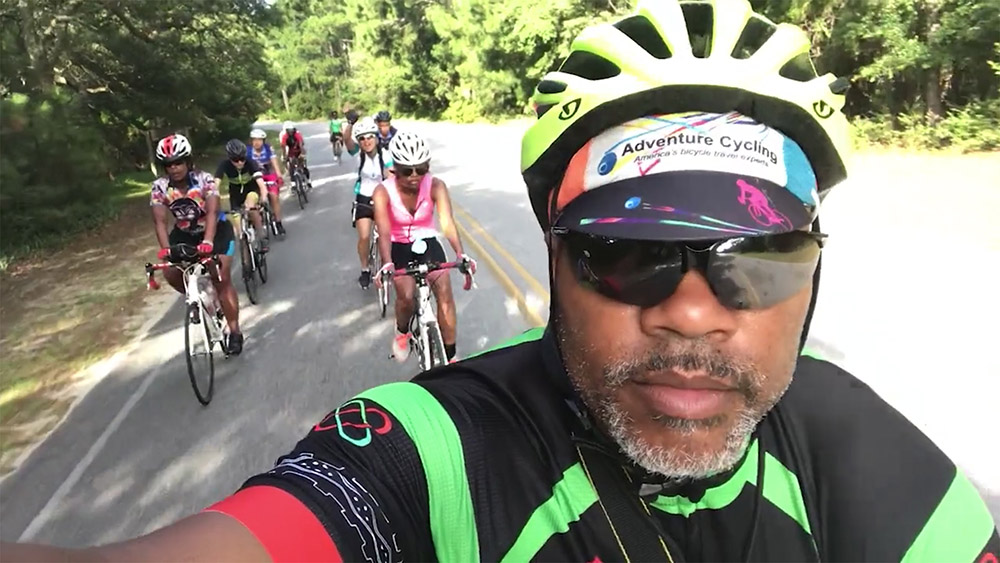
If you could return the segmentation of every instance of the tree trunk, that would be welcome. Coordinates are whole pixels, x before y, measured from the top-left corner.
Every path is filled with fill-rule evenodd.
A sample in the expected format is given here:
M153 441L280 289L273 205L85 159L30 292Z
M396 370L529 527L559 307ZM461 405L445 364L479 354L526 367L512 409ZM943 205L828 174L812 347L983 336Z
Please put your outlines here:
M941 119L943 112L943 100L941 84L941 69L939 65L926 70L926 80L924 93L926 108L926 120L927 124L932 126L937 124Z
M935 56L935 37L941 26L940 22L941 0L933 0L926 3L927 15L927 31L924 43L928 46L931 62L930 66L925 68L924 100L926 109L925 119L927 124L933 126L939 122L943 113L943 93L941 85L942 71L940 58Z
M287 91L284 85L281 89L282 96L284 108L284 109L287 114L290 110L289 109L289 104Z
M145 135L149 158L149 164L150 170L154 178L157 177L156 160L154 145L153 134L152 130L147 130Z
M39 30L37 18L45 15L39 12L36 5L28 0L21 0L18 2L20 25L20 37L23 41L24 48L28 56L31 71L30 75L36 89L45 93L51 92L54 88L53 73L51 62L38 34Z

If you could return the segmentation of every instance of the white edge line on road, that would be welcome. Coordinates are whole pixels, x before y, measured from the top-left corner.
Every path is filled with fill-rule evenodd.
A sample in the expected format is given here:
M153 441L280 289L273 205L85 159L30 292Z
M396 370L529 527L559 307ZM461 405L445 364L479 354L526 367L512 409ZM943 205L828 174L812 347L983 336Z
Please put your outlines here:
M162 364L150 371L141 384L132 394L114 418L92 445L85 455L77 464L41 510L20 535L18 541L23 542L32 540L33 536L47 523L55 509L76 484L111 437L145 393L167 363Z

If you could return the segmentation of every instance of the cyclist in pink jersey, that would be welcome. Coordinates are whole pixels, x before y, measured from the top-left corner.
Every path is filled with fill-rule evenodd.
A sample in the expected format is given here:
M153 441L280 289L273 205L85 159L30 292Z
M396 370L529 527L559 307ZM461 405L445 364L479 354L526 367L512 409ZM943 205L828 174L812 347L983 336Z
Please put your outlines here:
M391 234L379 238L379 249L384 265L380 273L404 267L415 259L431 262L446 262L447 258L434 225L434 212L436 207L443 236L449 241L456 255L464 262L470 273L475 273L476 263L464 253L452 212L449 193L444 181L429 174L430 152L422 138L412 133L400 132L393 137L389 147L393 162L395 176L386 179L376 187L373 195L375 220L379 232ZM415 282L410 276L394 277L396 326L392 344L393 355L398 362L404 362L409 354L409 323L415 309ZM456 313L448 270L433 272L428 278L437 303L439 322L448 360L452 361L456 353ZM411 246L416 240L425 240L428 250L419 258L412 253ZM382 275L376 275L376 284L382 284Z

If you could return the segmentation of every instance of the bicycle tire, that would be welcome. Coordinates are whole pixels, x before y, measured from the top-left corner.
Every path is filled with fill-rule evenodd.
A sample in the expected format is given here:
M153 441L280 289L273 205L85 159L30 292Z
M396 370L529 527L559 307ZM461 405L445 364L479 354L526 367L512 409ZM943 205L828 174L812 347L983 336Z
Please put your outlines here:
M377 230L373 227L369 248L369 271L374 272L374 275L379 275L382 267L382 263L377 246ZM382 284L377 286L377 296L379 300L380 318L384 319L386 315L388 300L388 288L387 284L390 280L383 280Z
M428 352L430 356L430 362L428 362L432 368L448 364L447 360L442 336L437 322L429 322L426 328L429 344L429 348Z
M306 199L304 188L301 181L301 177L298 175L296 175L294 181L294 186L296 193L299 206L300 204L300 209L304 210Z
M201 324L192 324L190 310L185 315L185 353L189 379L197 399L202 405L206 406L211 402L214 391L214 343L211 338L207 323L215 321L210 319L204 307L197 306ZM193 353L192 329L196 331L197 336L204 338L203 342L208 342L208 348L204 353L208 359L208 378L207 391L203 391L199 385L193 358Z
M245 236L241 238L241 276L244 282L248 298L251 303L256 305L258 302L257 285L257 281L252 254L253 250L248 240Z
M266 253L257 253L257 263L258 265L257 270L261 283L262 284L266 284L268 279L268 270Z

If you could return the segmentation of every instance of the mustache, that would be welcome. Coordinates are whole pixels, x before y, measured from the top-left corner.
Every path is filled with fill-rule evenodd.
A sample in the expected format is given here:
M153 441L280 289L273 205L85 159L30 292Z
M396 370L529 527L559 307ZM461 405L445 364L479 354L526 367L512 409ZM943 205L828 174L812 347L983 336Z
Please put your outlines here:
M752 363L729 356L705 344L682 345L673 345L639 354L633 354L616 360L604 367L603 376L605 384L612 389L617 389L630 380L643 380L648 373L670 370L688 372L705 372L709 377L730 383L752 401L757 397L763 376Z

